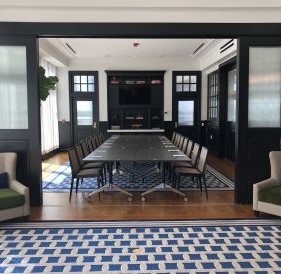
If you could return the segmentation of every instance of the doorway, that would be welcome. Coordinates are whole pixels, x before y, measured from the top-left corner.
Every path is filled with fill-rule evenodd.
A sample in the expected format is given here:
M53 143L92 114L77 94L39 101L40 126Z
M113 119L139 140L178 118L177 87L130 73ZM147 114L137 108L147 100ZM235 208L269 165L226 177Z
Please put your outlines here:
M85 139L92 136L98 132L99 111L98 96L98 71L69 71L69 80L70 86L69 90L70 94L70 100L71 124L73 140L73 144L76 144Z

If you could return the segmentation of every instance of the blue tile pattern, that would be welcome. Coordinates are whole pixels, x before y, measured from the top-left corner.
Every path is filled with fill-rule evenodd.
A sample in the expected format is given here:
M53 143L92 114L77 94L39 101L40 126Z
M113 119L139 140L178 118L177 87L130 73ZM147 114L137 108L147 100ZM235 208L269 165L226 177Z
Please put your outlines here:
M56 222L0 224L0 273L197 273L281 273L281 219L272 220L233 220L193 221L162 221L114 222Z
M162 181L162 175L155 172L147 175L143 183L142 176L148 171L155 169L155 163L152 162L140 163L123 162L121 168L124 172L125 175L115 174L113 180L116 185L128 191L145 191L161 183ZM69 192L71 181L71 168L70 168L69 162L53 172L43 180L43 191L50 192ZM206 178L208 190L234 190L234 183L230 180L211 167L207 166ZM79 186L79 191L84 192L88 192L97 188L97 183L96 178L88 178L83 180L83 184ZM181 190L189 191L198 190L197 186L193 183L192 178L186 177L181 179ZM130 180L133 171L134 173L134 181Z

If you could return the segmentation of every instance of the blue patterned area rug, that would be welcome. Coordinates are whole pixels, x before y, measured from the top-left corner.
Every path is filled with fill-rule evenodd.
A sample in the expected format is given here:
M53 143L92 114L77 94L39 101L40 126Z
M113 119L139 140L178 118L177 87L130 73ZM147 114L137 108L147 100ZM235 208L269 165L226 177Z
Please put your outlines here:
M51 222L0 224L0 273L159 273L163 274L174 273L257 273L281 273L281 219L260 220L254 219L252 220L220 220L198 221L146 221L124 222Z
M142 179L144 174L155 169L155 163L149 162L141 164L126 162L122 164L121 168L124 173L123 175L119 174L115 174L113 177L114 184L128 191L145 191L161 183L162 181L162 175L156 172L152 172L146 176L144 182ZM43 179L43 183L42 187L44 192L69 192L71 181L71 170L69 161L55 170ZM234 190L234 182L233 182L211 167L207 165L206 178L208 190ZM88 192L97 188L97 182L95 178L86 178L79 187L79 191L84 192ZM197 185L193 183L192 179L189 177L181 179L181 190L190 191L198 191ZM134 173L134 181L130 180L130 179Z

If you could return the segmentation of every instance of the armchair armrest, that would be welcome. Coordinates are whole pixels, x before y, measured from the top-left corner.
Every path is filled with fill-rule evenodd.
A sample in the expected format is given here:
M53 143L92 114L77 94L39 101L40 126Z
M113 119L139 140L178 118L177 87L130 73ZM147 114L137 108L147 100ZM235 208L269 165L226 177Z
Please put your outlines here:
M19 193L25 196L24 212L25 216L29 215L30 213L30 209L29 192L29 188L25 186L16 180L12 180L10 183L10 188Z
M275 186L276 186L277 182L272 178L270 178L265 180L254 184L253 187L253 208L254 210L258 210L258 193L260 190Z

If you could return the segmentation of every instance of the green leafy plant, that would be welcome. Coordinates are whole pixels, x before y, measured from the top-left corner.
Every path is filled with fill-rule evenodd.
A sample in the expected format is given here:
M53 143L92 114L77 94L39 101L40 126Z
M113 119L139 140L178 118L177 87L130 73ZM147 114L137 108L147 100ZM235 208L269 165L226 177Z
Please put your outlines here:
M41 66L40 65L38 69L39 81L40 95L40 99L43 101L45 101L49 94L50 89L51 90L55 90L56 86L57 83L59 82L58 77L54 76L48 76L50 77L45 76L45 69Z

